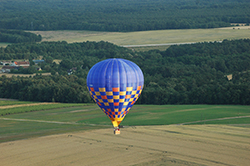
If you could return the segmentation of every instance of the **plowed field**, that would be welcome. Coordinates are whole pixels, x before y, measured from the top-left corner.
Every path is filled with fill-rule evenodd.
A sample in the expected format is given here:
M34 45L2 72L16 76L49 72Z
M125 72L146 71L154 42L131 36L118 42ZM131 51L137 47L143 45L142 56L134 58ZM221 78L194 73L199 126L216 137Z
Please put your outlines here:
M248 166L250 162L250 127L242 127L222 125L169 125L167 126L146 126L122 128L120 135L113 135L112 129L104 129L47 136L35 138L2 143L0 145L0 165L7 166L13 165L38 166L71 165L88 166L114 165L118 166L122 165L126 166L131 165L143 165L154 166L158 165L179 166L201 166L205 165L210 166Z

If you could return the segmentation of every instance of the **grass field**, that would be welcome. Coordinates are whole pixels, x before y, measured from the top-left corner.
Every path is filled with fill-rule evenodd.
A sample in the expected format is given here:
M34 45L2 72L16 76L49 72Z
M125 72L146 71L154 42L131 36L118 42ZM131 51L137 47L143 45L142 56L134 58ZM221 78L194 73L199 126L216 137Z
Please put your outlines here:
M176 43L196 42L213 41L221 41L224 39L235 39L250 38L250 26L241 26L239 27L216 28L214 29L196 29L174 30L162 30L150 31L128 32L105 32L83 31L33 31L33 33L40 34L42 35L43 39L42 41L66 41L70 43L74 42L93 41L102 41L100 40L107 41L113 43L117 45L134 45L153 44Z
M84 104L69 104L51 103L30 103L32 104L27 104L15 105L1 106L0 109L0 115L3 116L13 114L18 114L27 112L31 112L45 110L59 108L72 107L76 107L86 105Z
M97 127L93 126L89 126L84 124L78 124L74 122L74 118L80 118L71 116L67 117L67 114L64 113L71 110L75 111L82 108L83 106L87 108L86 104L72 104L50 103L41 103L17 101L10 101L0 100L0 142L2 142L33 137L58 133L62 133L77 130L87 130L92 129ZM93 107L93 104L90 104L90 107ZM98 128L102 128L100 125Z
M10 102L6 102L5 106L1 100L0 113L0 126L5 126L0 128L0 142L26 138L37 136L68 132L73 130L74 131L87 130L97 128L112 128L112 124L105 114L101 111L99 107L94 104L87 105L79 104L54 104L32 105L28 106L23 103L17 107L9 108L3 108ZM191 124L229 124L240 125L250 127L250 106L206 105L135 105L121 124L125 126L146 126L150 125ZM16 101L11 101L15 104L20 104Z

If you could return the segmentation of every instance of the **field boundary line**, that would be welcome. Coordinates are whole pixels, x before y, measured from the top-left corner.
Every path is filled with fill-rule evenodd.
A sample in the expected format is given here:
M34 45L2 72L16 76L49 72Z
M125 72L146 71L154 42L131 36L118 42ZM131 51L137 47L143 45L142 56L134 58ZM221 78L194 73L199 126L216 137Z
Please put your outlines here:
M58 103L47 102L43 102L45 103L35 103L31 104L33 103L29 104L22 104L12 105L0 106L0 109L5 109L19 107L31 106L40 105L57 104Z
M22 119L8 118L0 118L0 119L5 120L20 121L35 122L48 123L63 124L78 124L80 123L70 122L66 122L52 121L37 120L26 119Z
M222 120L235 119L246 118L250 118L250 115L246 116L242 116L230 117L220 118L212 119L202 120L190 122L180 123L175 125L184 125L196 123L203 122L213 121Z
M26 119L22 119L8 118L4 118L0 117L0 120L4 120L15 121L32 122L45 123L60 124L65 124L80 125L95 126L112 126L110 125L106 125L94 124L84 123L68 122L52 121L38 120Z

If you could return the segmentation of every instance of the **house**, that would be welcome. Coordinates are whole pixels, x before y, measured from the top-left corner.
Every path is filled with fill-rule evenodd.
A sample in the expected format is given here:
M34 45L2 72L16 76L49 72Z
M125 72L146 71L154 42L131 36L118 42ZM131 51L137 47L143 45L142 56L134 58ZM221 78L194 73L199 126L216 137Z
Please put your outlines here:
M67 69L68 75L74 74L72 73L76 72L77 68L78 67L74 67L72 68L68 70Z
M16 69L20 68L16 66L12 66L6 65L8 66L3 66L1 70L3 74L4 73L8 73L12 70L10 69Z
M30 66L30 63L26 61L19 61L21 62L16 61L14 62L2 62L0 63L4 65L1 70L2 73L7 73L11 71L11 69L17 69L17 71L20 67L27 68Z
M4 65L3 66L11 64L13 62L7 61L2 61L1 63L0 61L0 65Z
M30 63L26 61L22 61L18 62L13 62L17 65L15 66L20 66L25 67L26 66L30 66Z
M43 70L39 67L37 67L36 69L37 71L41 71Z
M17 66L17 62L11 62L13 63L9 63L9 66Z
M33 60L33 61L36 65L40 63L44 63L46 61L42 60Z

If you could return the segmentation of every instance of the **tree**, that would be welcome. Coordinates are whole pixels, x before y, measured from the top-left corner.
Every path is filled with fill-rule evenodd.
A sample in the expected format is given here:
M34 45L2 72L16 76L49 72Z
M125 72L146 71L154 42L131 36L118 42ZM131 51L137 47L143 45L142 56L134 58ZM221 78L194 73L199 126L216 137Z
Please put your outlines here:
M49 64L52 64L54 59L50 56L46 57L46 58L45 62Z

